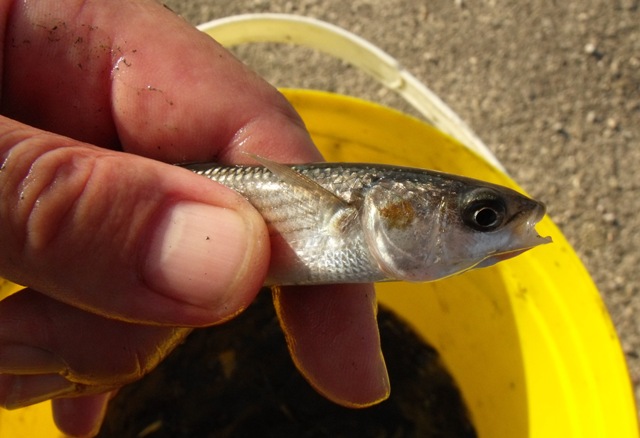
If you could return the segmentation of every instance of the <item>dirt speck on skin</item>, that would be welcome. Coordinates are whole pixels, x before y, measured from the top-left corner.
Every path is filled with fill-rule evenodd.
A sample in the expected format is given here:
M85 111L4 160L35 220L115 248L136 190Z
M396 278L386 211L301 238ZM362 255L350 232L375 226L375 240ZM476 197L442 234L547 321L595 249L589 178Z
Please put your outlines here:
M123 388L111 402L100 434L101 438L142 437L158 438L229 437L373 437L472 438L476 435L455 383L442 365L437 352L418 338L409 328L390 312L382 309L379 314L382 347L385 355L392 385L391 397L378 405L365 409L342 408L318 395L301 376L292 363L268 291L263 291L256 300L242 315L223 325L195 331L155 370L140 381Z

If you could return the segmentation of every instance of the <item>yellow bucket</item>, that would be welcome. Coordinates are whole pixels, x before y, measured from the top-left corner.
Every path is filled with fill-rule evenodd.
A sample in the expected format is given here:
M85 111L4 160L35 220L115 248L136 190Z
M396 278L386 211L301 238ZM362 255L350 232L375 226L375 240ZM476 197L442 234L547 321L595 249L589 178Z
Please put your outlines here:
M597 290L574 251L547 216L538 227L540 234L552 236L554 242L494 266L437 282L422 284L390 283L377 285L380 302L393 310L438 351L461 391L479 436L490 438L534 437L541 438L639 437L636 408L623 354L614 328ZM436 169L486 180L519 189L479 147L472 150L426 123L391 109L353 98L316 91L284 90L285 94L302 116L317 145L328 161L377 162ZM60 437L52 422L48 402L16 411L0 411L0 437ZM0 297L16 289L14 285L0 282ZM469 132L466 141L478 141Z

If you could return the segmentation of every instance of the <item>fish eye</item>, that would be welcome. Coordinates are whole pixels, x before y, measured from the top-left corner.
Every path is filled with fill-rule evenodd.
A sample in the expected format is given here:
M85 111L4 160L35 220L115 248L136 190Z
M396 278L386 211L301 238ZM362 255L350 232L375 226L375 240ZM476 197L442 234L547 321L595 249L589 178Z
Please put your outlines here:
M504 201L493 190L478 190L469 193L463 203L462 218L465 224L477 231L493 231L502 225L506 217L506 206Z

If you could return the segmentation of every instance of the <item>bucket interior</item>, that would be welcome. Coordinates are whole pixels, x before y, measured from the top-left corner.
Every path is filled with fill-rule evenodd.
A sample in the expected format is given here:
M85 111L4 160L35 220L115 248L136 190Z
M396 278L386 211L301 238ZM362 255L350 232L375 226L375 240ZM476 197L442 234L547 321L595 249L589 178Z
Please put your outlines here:
M460 387L480 437L549 436L578 437L614 436L638 436L635 405L624 358L615 330L597 290L574 251L548 216L536 227L542 236L552 236L553 244L541 246L502 263L432 283L381 283L377 287L380 302L391 308L438 350ZM286 90L285 94L301 114L316 143L328 161L375 162L433 169L472 177L522 190L510 178L464 146L427 124L399 112L357 99L321 92Z

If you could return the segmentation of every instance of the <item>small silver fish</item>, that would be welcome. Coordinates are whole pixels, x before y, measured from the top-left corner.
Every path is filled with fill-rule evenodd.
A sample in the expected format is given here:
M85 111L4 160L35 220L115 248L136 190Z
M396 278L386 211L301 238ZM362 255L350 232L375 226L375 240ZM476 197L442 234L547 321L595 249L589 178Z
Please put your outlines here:
M266 285L300 285L338 283L358 283L397 280L417 282L435 280L478 267L488 266L552 240L538 236L535 226L545 214L545 206L508 188L472 179L433 171L376 164L324 163L297 165L284 165L251 155L261 165L255 166L225 166L214 163L187 164L182 166L241 193L260 213L266 221L271 238L272 256Z

